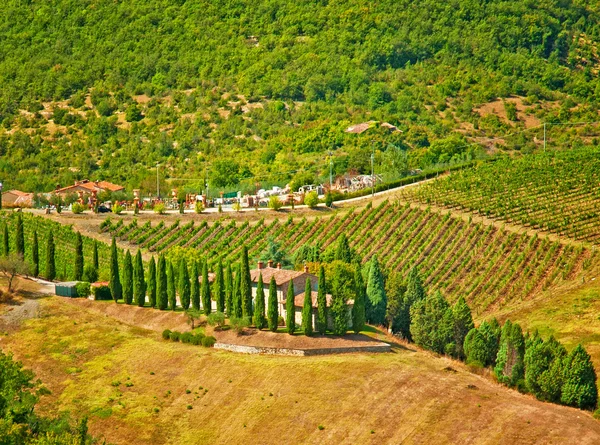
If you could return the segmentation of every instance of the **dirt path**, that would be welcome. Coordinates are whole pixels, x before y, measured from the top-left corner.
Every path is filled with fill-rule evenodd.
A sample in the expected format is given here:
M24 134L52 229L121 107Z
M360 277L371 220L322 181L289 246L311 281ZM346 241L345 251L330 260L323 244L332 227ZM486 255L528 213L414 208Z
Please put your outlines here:
M38 318L40 313L39 306L39 299L27 298L20 302L9 306L7 312L0 316L0 330L10 330L16 328L24 321L31 318Z

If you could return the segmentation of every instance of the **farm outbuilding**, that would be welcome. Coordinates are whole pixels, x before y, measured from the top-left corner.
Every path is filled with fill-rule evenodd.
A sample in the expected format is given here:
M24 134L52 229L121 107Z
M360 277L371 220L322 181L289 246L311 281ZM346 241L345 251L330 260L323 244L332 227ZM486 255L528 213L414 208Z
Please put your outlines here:
M77 288L76 290L77 282L75 281L71 282L67 282L57 283L55 286L55 295L59 296L74 298L78 297L77 296Z

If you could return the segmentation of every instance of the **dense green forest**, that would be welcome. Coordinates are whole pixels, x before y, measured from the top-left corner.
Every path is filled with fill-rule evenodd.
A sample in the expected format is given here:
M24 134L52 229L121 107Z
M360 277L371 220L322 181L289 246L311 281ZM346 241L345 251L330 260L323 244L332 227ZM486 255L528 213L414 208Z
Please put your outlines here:
M164 177L202 178L207 174L214 188L233 187L246 178L252 189L256 180L263 186L287 180L293 175L328 176L330 150L336 173L370 171L370 151L376 150L376 170L397 178L413 169L484 156L490 147L527 152L536 149L540 135L516 110L514 102L504 102L505 117L477 112L477 107L499 98L520 97L529 114L541 122L597 121L599 102L597 41L600 31L596 3L587 0L499 1L454 0L310 1L241 0L189 1L10 0L0 5L0 175L8 187L42 192L84 177L106 179L150 191L158 162ZM590 143L588 130L554 131L554 145ZM392 123L400 132L377 125L360 135L343 132L348 126L369 120ZM198 187L203 180L185 184Z

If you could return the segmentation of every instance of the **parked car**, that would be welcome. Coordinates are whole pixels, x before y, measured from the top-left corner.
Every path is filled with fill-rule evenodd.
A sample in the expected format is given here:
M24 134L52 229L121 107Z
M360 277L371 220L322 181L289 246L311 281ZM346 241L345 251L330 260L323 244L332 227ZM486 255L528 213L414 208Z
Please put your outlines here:
M112 210L108 207L104 205L100 205L98 208L98 213L110 213L111 211Z

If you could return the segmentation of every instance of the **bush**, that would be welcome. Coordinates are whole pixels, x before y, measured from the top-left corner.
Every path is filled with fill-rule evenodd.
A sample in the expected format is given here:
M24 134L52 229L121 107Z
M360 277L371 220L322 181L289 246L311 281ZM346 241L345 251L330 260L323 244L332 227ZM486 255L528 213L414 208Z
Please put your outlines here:
M203 212L204 210L204 206L202 201L196 201L196 202L194 207L195 213L199 214Z
M233 329L239 334L241 334L250 324L249 320L247 318L241 317L239 318L233 317L231 318L230 319L230 324Z
M163 203L159 203L155 205L153 209L155 213L161 215L165 214L165 206Z
M308 206L309 208L313 209L317 207L319 201L317 192L316 191L312 191L305 195L304 202L304 204Z
M276 211L280 210L282 208L283 204L279 197L275 195L270 195L268 203L268 207Z
M165 340L170 340L171 331L169 329L165 329L162 333L162 338Z
M76 285L76 295L79 297L83 297L87 298L91 294L91 290L90 283L88 282L82 281L84 282L78 282Z
M93 283L97 281L98 279L98 272L94 266L90 264L84 267L83 276L82 274L83 281L85 281L89 283Z
M192 337L190 343L194 345L200 345L202 344L202 340L206 337L202 334L198 334L193 336Z
M327 207L331 208L333 206L334 200L333 194L330 192L329 191L326 195L325 199L325 203Z
M120 215L124 209L124 208L117 203L115 203L112 208L112 212L117 215Z
M214 327L221 328L225 325L225 316L226 315L221 312L214 312L216 313L211 313L208 317L207 322L209 325Z
M187 332L182 334L181 333L180 340L183 343L191 343L191 339L195 336L191 333Z
M216 342L216 338L212 336L207 336L209 337L204 337L201 342L203 347L213 347Z
M181 334L179 332L175 331L174 331L170 333L170 340L173 341L177 342L180 341Z
M109 286L103 285L99 286L94 286L92 289L92 293L94 297L94 300L110 300L112 299L112 295Z
M85 206L77 202L72 204L71 209L73 214L80 214L85 210Z

